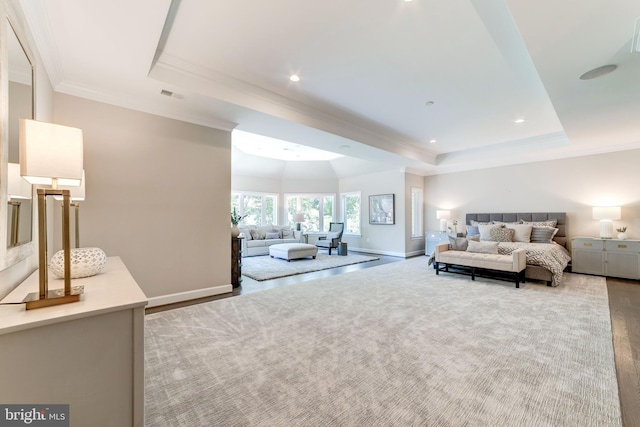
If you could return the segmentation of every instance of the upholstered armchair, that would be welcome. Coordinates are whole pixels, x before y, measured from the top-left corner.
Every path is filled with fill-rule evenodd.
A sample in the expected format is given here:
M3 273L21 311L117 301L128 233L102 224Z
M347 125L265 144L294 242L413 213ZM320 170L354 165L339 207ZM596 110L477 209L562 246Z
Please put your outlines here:
M330 256L332 249L337 249L338 245L341 241L342 236L344 228L344 223L335 223L331 222L330 225L329 231L326 236L319 236L316 245L319 249L320 248L328 249Z

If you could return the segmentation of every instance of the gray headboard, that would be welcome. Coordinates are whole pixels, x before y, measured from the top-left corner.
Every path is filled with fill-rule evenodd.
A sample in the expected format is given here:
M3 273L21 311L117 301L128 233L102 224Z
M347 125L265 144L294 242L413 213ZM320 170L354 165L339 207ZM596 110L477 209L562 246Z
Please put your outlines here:
M553 240L566 247L567 242L566 231L566 212L535 212L533 213L466 213L466 225L470 225L472 220L480 222L500 221L503 222L517 222L522 220L527 221L543 221L553 219L557 220L557 225L558 231Z

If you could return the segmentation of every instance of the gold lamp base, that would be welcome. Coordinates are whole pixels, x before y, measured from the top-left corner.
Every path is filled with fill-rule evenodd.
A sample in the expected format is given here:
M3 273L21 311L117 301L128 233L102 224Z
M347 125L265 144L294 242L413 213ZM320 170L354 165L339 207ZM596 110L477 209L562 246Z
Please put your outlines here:
M72 286L70 295L65 295L65 289L58 289L48 290L46 298L40 299L40 292L33 292L28 294L23 301L26 305L26 310L46 307L74 302L78 302L80 300L80 296L84 291L84 286L82 285Z

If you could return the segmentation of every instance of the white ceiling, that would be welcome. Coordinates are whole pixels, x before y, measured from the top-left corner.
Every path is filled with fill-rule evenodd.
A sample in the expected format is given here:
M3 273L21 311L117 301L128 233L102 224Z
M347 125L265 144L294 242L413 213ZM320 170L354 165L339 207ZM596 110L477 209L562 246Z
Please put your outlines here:
M640 148L640 53L631 53L634 24L640 13L638 0L539 0L533 3L520 0L332 0L309 2L297 0L207 0L19 0L52 83L58 91L222 129L235 128L347 155L329 163L337 177L382 167L401 168L425 175L622 150ZM579 80L580 74L604 64L617 64L617 71L594 80ZM296 84L287 79L294 72L302 79ZM162 89L174 92L173 96L160 95ZM243 157L243 165L251 164L251 158Z

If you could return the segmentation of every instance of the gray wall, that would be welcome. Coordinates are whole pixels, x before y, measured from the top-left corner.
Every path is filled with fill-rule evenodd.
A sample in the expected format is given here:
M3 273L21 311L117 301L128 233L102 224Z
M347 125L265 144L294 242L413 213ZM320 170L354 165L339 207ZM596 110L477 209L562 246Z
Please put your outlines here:
M592 219L592 206L605 205L622 206L622 219L614 222L614 227L628 224L627 234L629 238L640 239L640 192L637 187L640 182L640 150L627 151L534 163L467 172L425 177L426 223L429 230L439 230L439 223L436 217L436 209L451 209L462 225L467 212L504 212L557 211L568 212L567 236L599 236L599 222Z
M100 247L110 256L120 256L146 295L152 297L184 292L230 284L230 236L229 197L231 185L231 161L230 132L212 129L62 94L54 94L54 122L83 129L87 200L80 207L81 247Z

